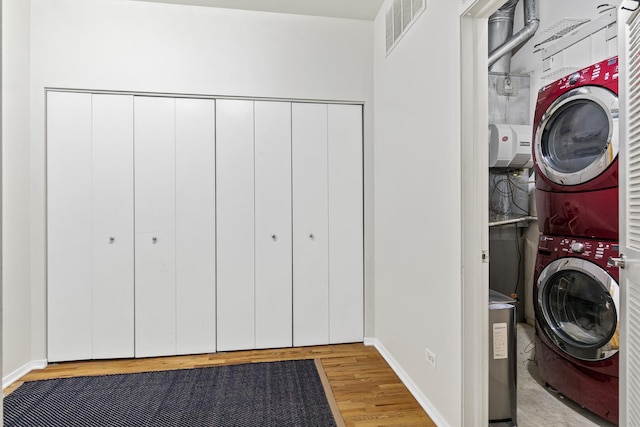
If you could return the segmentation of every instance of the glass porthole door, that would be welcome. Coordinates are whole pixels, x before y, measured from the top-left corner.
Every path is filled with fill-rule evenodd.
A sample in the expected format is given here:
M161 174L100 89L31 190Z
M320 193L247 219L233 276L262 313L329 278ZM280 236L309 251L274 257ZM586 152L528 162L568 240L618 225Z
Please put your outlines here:
M537 130L534 146L538 166L542 174L555 183L562 185L578 185L596 178L614 161L618 153L618 100L616 95L604 88L593 86L584 86L565 93L554 102L542 118Z
M572 356L582 360L597 361L613 356L619 349L618 307L619 301L619 287L616 281L604 270L591 262L576 258L563 258L550 263L543 271L538 280L537 303L537 313L540 324L548 337L562 350Z

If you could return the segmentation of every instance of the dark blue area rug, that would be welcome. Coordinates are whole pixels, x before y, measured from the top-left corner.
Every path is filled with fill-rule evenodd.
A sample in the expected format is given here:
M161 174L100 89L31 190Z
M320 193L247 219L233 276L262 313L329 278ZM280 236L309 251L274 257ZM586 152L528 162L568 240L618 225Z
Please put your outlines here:
M269 427L301 426L326 427L344 425L338 413L334 419L331 406L332 395L326 396L322 379L314 360L296 360L141 373L46 380L27 382L4 398L4 426L44 426L48 427L97 426L149 426L160 427L164 426Z

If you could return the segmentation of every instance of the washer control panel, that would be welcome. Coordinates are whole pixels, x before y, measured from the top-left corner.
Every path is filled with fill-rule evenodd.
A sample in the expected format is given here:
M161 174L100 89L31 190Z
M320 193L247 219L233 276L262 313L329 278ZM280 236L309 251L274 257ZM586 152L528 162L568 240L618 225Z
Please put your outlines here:
M548 236L542 235L539 240L538 251L541 254L545 254L549 255L555 253L560 253L565 256L576 256L588 258L595 260L606 260L610 257L617 257L619 252L619 244L609 241L598 241L575 238L568 238L553 236Z

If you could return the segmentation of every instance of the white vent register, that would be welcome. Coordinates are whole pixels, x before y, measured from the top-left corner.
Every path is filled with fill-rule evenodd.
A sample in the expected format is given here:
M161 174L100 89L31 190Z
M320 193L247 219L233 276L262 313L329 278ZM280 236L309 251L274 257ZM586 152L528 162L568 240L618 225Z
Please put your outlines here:
M388 55L415 21L422 13L426 8L426 0L394 0L391 6L386 13L386 54Z

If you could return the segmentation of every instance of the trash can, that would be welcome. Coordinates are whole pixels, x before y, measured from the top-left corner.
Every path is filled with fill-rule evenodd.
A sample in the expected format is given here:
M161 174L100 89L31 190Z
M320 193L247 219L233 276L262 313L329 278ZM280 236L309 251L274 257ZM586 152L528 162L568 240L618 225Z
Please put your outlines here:
M494 290L489 290L489 426L517 426L517 393L516 382L517 370L516 319L516 305L517 301Z

